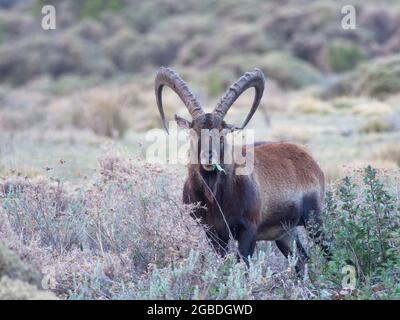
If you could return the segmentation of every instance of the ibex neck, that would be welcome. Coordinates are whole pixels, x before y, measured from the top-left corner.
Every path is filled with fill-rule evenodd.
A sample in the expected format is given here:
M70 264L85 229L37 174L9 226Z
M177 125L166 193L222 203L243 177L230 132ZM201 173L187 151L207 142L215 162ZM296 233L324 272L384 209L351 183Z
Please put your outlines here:
M221 198L228 194L232 194L232 188L234 181L234 165L227 165L223 166L224 171L220 171L216 170L212 171L206 171L202 169L200 165L189 165L189 175L195 178L198 182L206 198L209 203L213 203L217 201L222 203Z

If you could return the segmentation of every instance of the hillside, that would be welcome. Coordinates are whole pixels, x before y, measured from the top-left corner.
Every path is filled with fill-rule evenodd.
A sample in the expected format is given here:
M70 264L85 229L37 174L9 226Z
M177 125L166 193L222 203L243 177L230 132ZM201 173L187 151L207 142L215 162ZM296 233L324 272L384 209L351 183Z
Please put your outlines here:
M397 1L257 0L149 1L129 0L0 0L0 298L125 299L400 299L400 101L400 7ZM260 107L248 126L260 140L293 142L305 146L320 164L326 175L327 189L324 223L335 255L331 264L324 260L319 249L304 237L311 255L307 276L300 280L294 273L294 259L285 260L273 243L259 243L248 275L243 263L236 264L235 249L224 259L218 257L208 244L202 228L188 216L194 207L181 204L182 188L186 172L184 165L156 165L145 162L149 131L162 127L154 96L154 78L159 66L171 66L187 81L206 108L211 110L225 90L245 72L257 67L267 75L266 89ZM252 93L247 91L231 108L226 120L239 125L250 108ZM175 113L190 118L187 110L172 92L167 91L165 97L167 119L172 120ZM352 291L342 289L342 268L350 261L357 269L357 288ZM43 30L41 9L47 3L56 7L57 30ZM356 8L357 29L343 30L341 7L349 4ZM49 269L56 285L50 292L42 290L38 269L46 276Z

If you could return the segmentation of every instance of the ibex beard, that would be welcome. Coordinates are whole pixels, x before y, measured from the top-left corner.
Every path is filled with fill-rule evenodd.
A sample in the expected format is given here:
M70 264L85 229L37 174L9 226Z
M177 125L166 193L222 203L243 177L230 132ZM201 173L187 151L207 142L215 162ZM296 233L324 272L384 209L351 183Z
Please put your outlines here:
M175 120L179 127L193 130L198 138L191 142L191 154L199 161L188 164L188 176L183 187L183 202L187 204L199 204L191 215L206 226L206 232L211 244L219 254L226 255L229 239L237 239L239 256L248 264L248 259L254 252L257 240L275 241L280 251L287 257L296 250L297 256L296 271L302 275L308 256L298 236L297 227L304 226L316 243L320 245L327 258L330 254L325 242L322 227L321 211L325 190L325 179L322 171L316 162L302 147L287 143L277 143L257 142L242 147L243 154L250 154L253 161L253 169L247 174L241 175L236 172L242 166L233 161L228 164L221 156L226 148L230 148L226 138L227 133L244 129L259 106L264 91L265 79L263 73L258 69L244 74L229 88L211 113L205 113L201 105L188 86L174 70L162 67L157 73L155 81L155 90L158 107L164 127L168 133L168 125L165 117L162 100L162 88L167 85L180 97L192 117L190 121L175 115ZM249 88L255 88L255 97L249 112L242 125L238 127L225 122L224 117L238 97ZM218 143L209 142L213 137L201 135L204 130L218 132Z

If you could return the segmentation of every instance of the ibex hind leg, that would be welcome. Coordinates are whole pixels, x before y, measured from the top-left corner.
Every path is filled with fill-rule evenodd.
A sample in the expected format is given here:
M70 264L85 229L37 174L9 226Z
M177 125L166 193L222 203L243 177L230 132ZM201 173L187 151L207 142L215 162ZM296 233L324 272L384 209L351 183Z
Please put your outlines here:
M321 215L321 207L318 195L317 193L311 193L303 196L302 211L303 211L301 219L299 224L304 226L310 236L316 244L320 246L322 250L325 257L330 260L332 255L326 243L325 238L325 234L323 229L323 225Z
M293 256L294 254L293 250L295 244L296 248L296 253L297 261L295 267L296 274L300 276L304 275L305 264L309 258L306 251L303 246L299 238L296 227L286 233L279 239L275 241L278 248L287 259L289 255Z

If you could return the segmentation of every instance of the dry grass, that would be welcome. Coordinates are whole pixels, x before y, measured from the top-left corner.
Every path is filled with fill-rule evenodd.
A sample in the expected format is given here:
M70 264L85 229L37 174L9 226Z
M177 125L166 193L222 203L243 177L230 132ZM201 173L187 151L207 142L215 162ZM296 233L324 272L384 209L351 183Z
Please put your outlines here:
M329 184L335 184L344 177L349 176L357 176L363 169L370 165L372 165L378 172L382 176L386 175L390 175L397 178L399 166L392 158L383 156L381 156L386 154L383 152L376 152L367 159L356 159L352 160L345 164L340 165L331 162L323 166L322 168L324 172L326 181Z
M97 90L93 90L79 95L67 103L66 109L58 115L64 117L68 114L71 125L79 129L89 128L90 130L99 135L116 138L122 137L126 132L129 126L126 115L128 103L126 96L122 95L115 91ZM64 120L63 120L59 120L65 124L69 122Z
M337 181L344 176L344 171L345 173L346 169L344 166L338 165L334 163L331 163L327 164L322 168L324 173L326 182L329 184L329 183L333 183Z
M49 266L55 269L57 286L54 291L60 298L83 299L180 299L184 298L193 299L274 299L279 298L304 299L314 297L317 293L308 287L309 283L298 283L294 275L293 262L287 267L283 257L269 246L256 254L248 276L244 264L237 264L235 254L224 259L218 258L208 244L204 231L190 216L191 207L181 204L181 189L174 187L183 183L172 170L131 160L113 149L99 160L100 167L97 174L85 186L73 187L44 178L34 180L21 178L2 182L0 199L2 204L0 234L3 243L39 270ZM170 185L170 181L174 181L174 186Z
M398 145L392 144L388 144L385 146L381 147L379 151L374 152L372 159L376 159L381 161L390 162L394 164L398 167L400 167L400 146Z
M64 295L71 289L82 293L80 288L74 288L74 281L80 278L78 286L82 285L89 274L97 272L99 267L104 276L104 284L129 278L133 280L148 270L150 263L161 268L187 257L191 251L204 252L209 248L203 232L193 219L182 219L189 216L190 209L181 204L180 193L169 187L167 182L177 177L161 168L138 164L118 156L113 152L100 160L99 175L88 186L74 189L47 179L29 180L25 178L1 183L3 211L12 230L2 230L1 239L20 254L25 254L33 263L41 266L52 265L57 268L58 294ZM97 297L93 291L93 297L102 298L107 292L99 292Z
M98 171L86 181L86 185L74 186L44 177L34 179L20 178L3 180L0 185L0 238L2 243L40 271L47 267L55 269L56 288L54 292L59 298L80 299L314 299L334 299L341 288L321 278L315 282L315 277L321 277L327 266L314 250L312 261L309 265L313 283L306 277L302 282L294 274L295 256L287 262L270 244L259 243L248 274L243 263L237 263L235 255L231 253L224 259L218 257L209 246L203 229L189 216L192 208L181 204L181 188L183 180L174 169L146 164L130 157L119 149L111 148L100 158ZM24 294L15 290L22 298L32 287L16 282L13 288L24 288ZM1 278L5 288L11 285L7 278ZM4 296L9 297L14 292L10 289Z
M330 73L326 55L333 33L335 40L348 39L337 22L336 5L316 2L304 11L301 3L289 2L278 7L272 2L237 2L234 6L227 0L220 3L170 1L161 4L157 1L143 2L124 0L123 14L106 12L93 19L80 19L71 1L60 1L62 12L57 38L54 42L39 30L29 6L0 13L0 122L0 241L36 270L50 265L56 269L57 288L53 291L61 298L80 299L194 298L205 299L292 299L331 298L340 285L340 278L298 281L293 275L292 266L272 247L260 243L249 276L232 255L220 260L209 247L203 231L189 216L191 208L181 205L182 176L174 169L147 165L113 149L104 155L93 172L100 144L113 140L135 152L143 147L144 130L161 127L154 97L154 74L160 65L173 66L191 86L208 112L227 87L246 71L258 66L265 72L267 79L265 94L259 109L249 126L255 128L260 139L310 144L324 169L328 182L333 182L369 164L391 173L400 166L399 147L387 144L389 138L398 140L400 131L398 57L384 61L387 54L398 52L398 10L387 1L378 10L359 0L360 20L365 22L365 35L355 35L354 42L369 58L366 65L375 65L376 58L384 59L373 68L357 67L353 83L343 82L345 88L337 94L349 94L329 100L322 100L326 85L334 78L341 79L342 75ZM239 124L249 109L254 93L249 89L232 107L226 120ZM171 89L165 89L164 102L168 121L176 114L189 117L186 109ZM15 279L7 275L0 279L0 288L10 287ZM310 265L314 270L328 268L327 262L318 260ZM66 156L67 164L54 168ZM26 286L18 290L28 292L32 289ZM371 99L354 95L369 94ZM381 34L381 26L385 26L386 34ZM341 53L340 64L347 58Z
M56 296L50 292L46 291L40 290L39 291L37 287L25 282L18 279L13 280L5 276L0 279L0 300L57 300Z
M332 113L334 111L331 105L328 103L311 96L307 96L303 97L298 97L294 99L291 105L292 111L295 113L313 114L322 115L328 115Z
M311 132L307 129L300 127L280 126L279 128L275 128L272 133L272 137L274 141L284 142L288 142L306 144L311 140L312 136Z
M48 109L47 126L57 129L71 128L80 129L88 129L98 135L113 138L122 138L131 129L137 132L143 131L159 126L159 115L157 109L154 104L154 94L148 87L138 83L107 87L96 87L89 90L54 100L50 105ZM165 109L168 114L173 114L176 105L183 106L178 97L173 97L171 93L165 100L166 107Z
M332 105L335 109L349 111L350 109L351 111L354 106L356 102L356 99L352 97L348 97L345 96L341 97L340 97L332 99Z
M393 127L389 120L389 118L385 117L378 117L376 116L371 118L364 121L359 127L359 132L367 134L372 133L381 133L393 131Z
M47 292L39 289L41 276L38 271L24 262L12 251L0 244L0 300L50 300L56 299L55 295L50 292ZM12 232L7 218L1 210L0 212L0 234L9 236Z
M373 116L387 116L393 113L393 107L386 103L380 101L372 100L368 100L362 99L355 102L355 106L353 107L352 112L354 115Z

